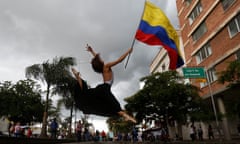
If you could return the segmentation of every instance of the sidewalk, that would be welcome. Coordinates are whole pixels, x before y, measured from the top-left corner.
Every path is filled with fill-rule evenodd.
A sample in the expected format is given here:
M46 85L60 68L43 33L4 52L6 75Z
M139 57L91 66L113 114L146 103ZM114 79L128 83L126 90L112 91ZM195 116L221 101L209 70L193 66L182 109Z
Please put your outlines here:
M82 142L66 143L69 144L240 144L240 140L232 140L228 141L212 140L206 140L202 141L179 141L165 142L165 143L162 141L158 141L152 142L148 141L144 142L123 142L125 141L119 142Z

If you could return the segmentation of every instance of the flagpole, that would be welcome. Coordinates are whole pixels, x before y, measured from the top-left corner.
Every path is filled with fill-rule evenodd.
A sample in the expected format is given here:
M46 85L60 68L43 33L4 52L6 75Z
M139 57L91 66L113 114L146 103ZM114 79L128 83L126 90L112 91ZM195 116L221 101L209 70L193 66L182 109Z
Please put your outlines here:
M132 52L130 53L129 54L127 58L126 64L125 65L125 69L126 69L128 62ZM134 38L131 45L131 47L132 49L135 43L135 38Z
M141 16L141 18L142 20L143 16L145 9L146 4L146 0L144 2L144 6ZM127 66L127 65L131 55L131 54L130 52L127 58L127 59L125 66L125 70ZM134 38L132 42L131 47L132 49L134 47L135 41L136 40L134 35ZM140 22L139 23L137 28L139 28Z

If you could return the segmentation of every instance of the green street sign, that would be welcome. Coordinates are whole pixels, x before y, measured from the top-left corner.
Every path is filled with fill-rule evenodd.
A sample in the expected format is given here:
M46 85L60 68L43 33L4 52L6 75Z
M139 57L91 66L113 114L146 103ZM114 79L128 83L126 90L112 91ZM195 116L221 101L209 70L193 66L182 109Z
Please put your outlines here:
M183 73L185 78L205 78L205 72L203 67L186 67L184 68L183 69Z

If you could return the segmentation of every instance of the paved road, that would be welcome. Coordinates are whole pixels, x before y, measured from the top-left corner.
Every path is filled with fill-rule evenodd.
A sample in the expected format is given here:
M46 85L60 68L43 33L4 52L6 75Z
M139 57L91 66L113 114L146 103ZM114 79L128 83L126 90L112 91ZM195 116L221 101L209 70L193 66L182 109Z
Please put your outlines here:
M60 140L48 139L30 138L22 138L4 137L0 137L0 144L20 144L18 143L25 144L166 144L163 142L158 142L160 141L154 142L134 142L136 143L130 142L109 142L111 141L105 142L75 142L75 140L73 139L66 139ZM240 139L233 139L235 140L227 141L213 140L195 141L194 142L190 141L177 141L167 142L167 144L240 144Z
M174 141L165 143L163 142L138 142L132 143L134 142L82 142L66 143L69 144L240 144L240 140L223 141L217 140L206 140L204 141L193 141L195 142L189 141Z

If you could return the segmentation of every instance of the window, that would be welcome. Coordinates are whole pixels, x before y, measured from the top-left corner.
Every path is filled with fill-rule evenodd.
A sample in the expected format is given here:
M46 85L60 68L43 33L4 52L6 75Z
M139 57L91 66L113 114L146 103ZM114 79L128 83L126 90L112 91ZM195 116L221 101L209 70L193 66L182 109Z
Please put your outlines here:
M236 53L237 59L238 60L240 60L240 51L239 49Z
M209 43L208 43L205 45L197 52L196 57L197 64L198 64L204 60L205 59L212 54L212 51Z
M207 28L205 24L206 23L202 23L199 27L193 34L192 36L194 41L198 41L196 40L200 39L201 36L206 32L207 32Z
M201 10L202 12L202 7L200 1L195 7L191 13L190 14L188 18L189 20L190 26L192 24L195 19L196 19L199 14L200 16Z
M236 0L221 0L222 5L224 10L228 9Z
M162 66L162 71L165 71L166 69L166 67L164 63Z
M230 36L230 37L234 37L239 31L240 33L240 14L237 15L237 16L230 21L228 25L228 29Z
M209 80L210 84L211 83L217 80L216 72L215 68L212 68L208 70L207 73Z
M192 0L185 0L186 5L189 6L191 4Z
M207 77L209 81L209 83L211 83L217 80L216 72L215 68L212 68L206 71L206 73ZM207 86L208 83L206 82L202 83L200 83L200 86L201 88Z

